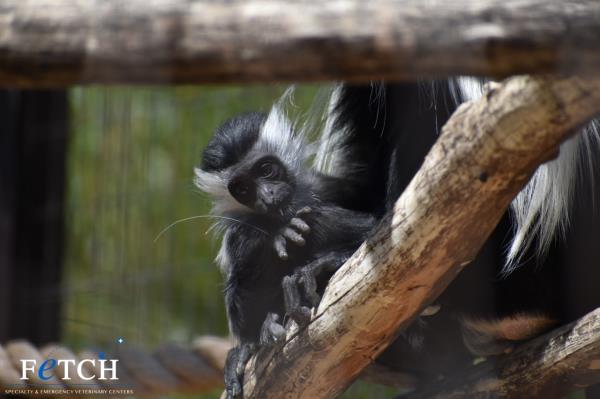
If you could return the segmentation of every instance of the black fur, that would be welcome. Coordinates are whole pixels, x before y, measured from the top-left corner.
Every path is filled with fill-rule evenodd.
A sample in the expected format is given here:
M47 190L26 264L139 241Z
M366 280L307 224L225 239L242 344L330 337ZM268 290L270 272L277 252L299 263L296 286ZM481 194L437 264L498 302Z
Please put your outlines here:
M260 128L266 119L266 114L262 113L247 113L231 118L220 126L214 133L214 137L207 146L203 153L201 169L211 172L225 169L239 161L247 153L258 138Z
M472 264L466 267L436 302L442 307L435 315L421 318L414 323L379 357L378 362L399 370L418 374L424 384L455 372L469 365L475 357L464 343L462 319L466 317L487 320L509 317L519 314L542 314L562 324L575 320L600 305L600 292L597 288L600 278L600 214L594 201L599 195L600 180L596 174L594 183L587 191L580 185L578 192L578 202L572 217L570 229L565 240L556 240L547 257L540 259L532 252L526 255L520 267L507 276L502 275L506 251L513 233L510 212L505 215ZM441 129L455 108L451 99L449 83L445 81L386 85L384 100L378 108L372 105L372 88L368 86L346 90L351 99L343 99L342 104L350 104L343 114L343 122L356 130L363 129L379 137L382 143L375 154L370 154L370 174L377 176L372 181L386 188L384 195L375 188L368 192L379 196L373 201L381 206L374 208L378 215L392 206L418 170L427 153L436 140Z

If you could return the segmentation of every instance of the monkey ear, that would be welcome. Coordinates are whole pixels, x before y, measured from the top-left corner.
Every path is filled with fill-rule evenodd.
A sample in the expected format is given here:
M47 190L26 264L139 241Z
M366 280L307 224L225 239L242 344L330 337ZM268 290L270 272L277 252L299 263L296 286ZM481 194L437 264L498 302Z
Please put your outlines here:
M463 334L463 340L468 350L473 354L477 356L485 356L496 355L510 352L517 343L526 340L533 338L547 331L558 323L548 316L537 314L517 314L511 316L493 320L478 320L466 318L462 320Z

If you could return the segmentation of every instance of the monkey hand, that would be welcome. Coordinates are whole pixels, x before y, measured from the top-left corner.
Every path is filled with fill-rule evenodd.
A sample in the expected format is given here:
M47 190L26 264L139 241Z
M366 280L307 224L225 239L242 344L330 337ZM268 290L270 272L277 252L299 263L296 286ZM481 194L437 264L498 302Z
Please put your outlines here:
M298 246L302 246L306 244L305 236L310 233L310 226L304 221L304 216L312 212L311 207L305 207L296 212L295 216L291 218L287 225L283 227L275 237L273 242L275 251L280 259L284 260L288 260L287 243L291 242Z
M329 277L334 272L349 258L352 253L351 251L341 251L326 254L303 266L296 269L293 275L284 277L282 286L283 290L286 314L301 326L308 324L311 318L311 311L307 304L312 307L316 307L319 304L321 297L318 291L318 280Z

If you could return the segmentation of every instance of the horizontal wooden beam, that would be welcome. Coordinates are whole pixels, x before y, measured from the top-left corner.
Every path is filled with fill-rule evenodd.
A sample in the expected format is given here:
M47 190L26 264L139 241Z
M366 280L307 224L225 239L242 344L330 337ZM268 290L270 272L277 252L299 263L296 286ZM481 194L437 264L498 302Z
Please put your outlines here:
M0 86L29 87L64 86L82 84L153 84L278 82L285 81L403 79L461 74L499 77L519 73L559 72L585 74L600 71L600 3L596 0L369 0L306 1L302 0L235 0L223 1L201 0L3 0L0 5Z

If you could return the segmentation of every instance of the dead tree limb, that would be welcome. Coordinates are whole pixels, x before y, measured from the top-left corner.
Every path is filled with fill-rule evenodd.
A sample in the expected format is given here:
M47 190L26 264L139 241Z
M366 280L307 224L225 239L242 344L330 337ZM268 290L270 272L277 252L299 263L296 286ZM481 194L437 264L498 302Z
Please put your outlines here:
M600 4L597 0L428 0L336 0L332 1L276 0L191 1L185 0L113 0L91 1L69 0L3 0L0 6L0 85L37 87L95 83L144 83L148 84L299 81L325 80L414 79L419 77L461 74L495 76L506 76L518 73L596 73L600 68Z
M563 326L520 347L514 353L495 359L491 359L427 389L408 396L407 399L416 399L425 398L432 399L489 398L491 393L503 398L559 398L587 386L600 383L600 308L573 323Z
M286 344L273 353L259 355L258 360L250 363L245 383L246 398L331 398L342 392L359 374L419 312L440 294L453 278L476 254L517 192L522 188L538 165L556 154L559 144L577 127L600 112L600 80L584 81L574 78L557 80L528 77L516 77L493 87L479 101L462 105L449 120L418 173L374 234L333 277L311 323L306 329L289 333Z

